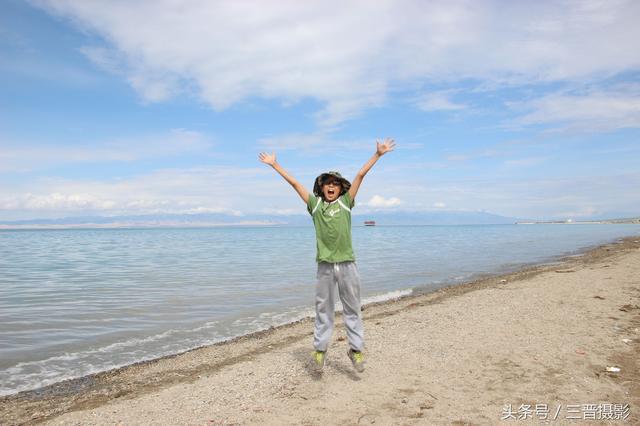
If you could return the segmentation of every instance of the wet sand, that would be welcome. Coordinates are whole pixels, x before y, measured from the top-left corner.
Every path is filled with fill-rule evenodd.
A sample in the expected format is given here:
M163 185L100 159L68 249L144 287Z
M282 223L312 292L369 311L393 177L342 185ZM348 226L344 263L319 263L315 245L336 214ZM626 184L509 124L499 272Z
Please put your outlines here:
M314 373L309 362L313 325L310 319L176 355L70 381L0 399L0 424L46 423L51 424L478 424L540 422L545 414L555 423L584 422L585 417L626 417L626 424L640 423L640 238L632 237L588 251L581 256L564 259L561 263L536 267L366 307L364 314L367 344L365 373L355 373L346 355L347 345L342 324L338 322L323 374ZM607 367L619 367L619 372L607 372Z

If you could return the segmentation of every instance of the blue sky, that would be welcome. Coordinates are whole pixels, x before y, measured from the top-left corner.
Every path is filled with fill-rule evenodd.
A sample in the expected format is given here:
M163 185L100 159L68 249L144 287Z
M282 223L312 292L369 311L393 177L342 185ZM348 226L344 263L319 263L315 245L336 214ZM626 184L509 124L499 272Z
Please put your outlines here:
M359 210L421 211L444 210L483 211L522 218L555 219L640 215L639 129L640 125L640 3L634 1L580 2L333 1L224 2L195 1L173 2L142 1L6 0L0 9L0 220L96 215L219 212L235 214L292 214L306 211L294 192L275 173L256 159L260 151L276 151L280 163L309 188L319 172L338 169L350 179L374 151L376 138L394 137L398 149L381 160L366 178L358 196Z

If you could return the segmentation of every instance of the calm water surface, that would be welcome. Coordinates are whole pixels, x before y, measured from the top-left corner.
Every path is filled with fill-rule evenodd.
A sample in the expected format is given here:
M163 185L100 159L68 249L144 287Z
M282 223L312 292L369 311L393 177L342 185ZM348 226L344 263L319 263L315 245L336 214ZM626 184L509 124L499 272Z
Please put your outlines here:
M38 387L62 380L181 351L294 320L312 314L315 277L315 238L313 227L235 227L202 229L55 230L19 231L0 231L0 395ZM395 297L417 287L431 289L464 281L477 274L510 271L525 264L552 261L558 257L625 236L640 235L639 225L485 225L463 226L353 227L353 242L363 283L362 296L369 301Z

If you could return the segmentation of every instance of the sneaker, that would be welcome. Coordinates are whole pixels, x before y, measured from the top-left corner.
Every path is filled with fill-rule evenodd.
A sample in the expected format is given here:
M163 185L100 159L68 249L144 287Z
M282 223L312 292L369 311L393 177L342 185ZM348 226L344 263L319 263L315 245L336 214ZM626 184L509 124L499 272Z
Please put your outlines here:
M316 371L321 371L323 368L325 364L326 358L326 352L315 350L312 354L314 365Z
M347 353L353 365L357 372L363 372L364 370L364 357L362 353L363 352L352 350L354 349L349 349L348 353Z

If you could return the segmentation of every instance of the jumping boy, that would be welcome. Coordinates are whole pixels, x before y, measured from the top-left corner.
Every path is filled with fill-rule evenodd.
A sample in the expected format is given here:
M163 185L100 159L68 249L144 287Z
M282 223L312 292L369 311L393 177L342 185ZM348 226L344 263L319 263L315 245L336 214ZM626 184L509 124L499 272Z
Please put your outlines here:
M362 321L360 303L360 280L351 243L351 210L355 203L355 198L364 177L381 156L393 150L395 146L394 140L387 138L384 142L376 141L376 152L357 174L352 184L337 172L331 171L316 177L312 195L293 177L278 164L275 153L259 153L260 161L273 167L295 190L306 204L315 226L317 245L317 257L316 312L314 334L314 349L313 358L316 369L320 371L324 366L334 324L334 310L336 299L336 285L343 308L343 316L350 348L347 354L358 373L364 371L364 358L362 352L364 348L364 331Z

